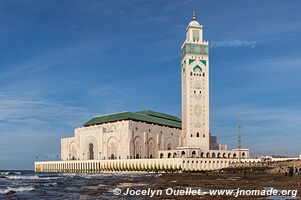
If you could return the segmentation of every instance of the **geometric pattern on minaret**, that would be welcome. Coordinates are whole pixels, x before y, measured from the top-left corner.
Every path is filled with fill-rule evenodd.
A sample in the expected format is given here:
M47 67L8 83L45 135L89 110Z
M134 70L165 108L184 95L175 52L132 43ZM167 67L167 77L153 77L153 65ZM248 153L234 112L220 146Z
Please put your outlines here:
M182 129L184 138L183 147L195 148L199 148L202 150L209 150L209 66L208 43L207 41L203 41L203 28L197 20L194 12L192 20L188 25L186 29L186 38L181 48L182 52L182 57L181 64L182 68L181 72L182 86Z

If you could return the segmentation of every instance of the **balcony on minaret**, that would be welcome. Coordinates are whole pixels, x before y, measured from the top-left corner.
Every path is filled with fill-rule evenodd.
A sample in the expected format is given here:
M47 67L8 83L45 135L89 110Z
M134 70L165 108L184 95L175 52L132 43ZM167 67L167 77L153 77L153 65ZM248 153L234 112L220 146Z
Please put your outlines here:
M194 12L192 20L188 25L186 29L186 41L184 42L191 43L202 43L203 39L202 26L197 20Z

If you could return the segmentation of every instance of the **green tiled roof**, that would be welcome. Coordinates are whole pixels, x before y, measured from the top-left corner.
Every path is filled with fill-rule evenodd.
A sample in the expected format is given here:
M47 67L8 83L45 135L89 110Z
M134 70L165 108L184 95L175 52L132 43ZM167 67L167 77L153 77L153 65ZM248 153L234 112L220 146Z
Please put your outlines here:
M175 116L170 115L153 111L149 110L144 110L146 111L134 112L122 112L113 114L105 115L100 116L93 118L84 124L85 127L92 125L100 124L109 122L113 122L123 120L128 120L139 121L161 125L176 128L180 128L181 130L181 119Z

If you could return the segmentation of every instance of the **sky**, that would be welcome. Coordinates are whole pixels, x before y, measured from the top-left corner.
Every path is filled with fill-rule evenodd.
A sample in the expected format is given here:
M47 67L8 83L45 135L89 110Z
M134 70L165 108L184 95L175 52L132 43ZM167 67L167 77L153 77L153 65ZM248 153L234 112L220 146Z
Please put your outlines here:
M154 1L136 0L104 0L100 1L68 0L29 0L25 1L1 0L0 6L0 169L33 169L34 159L45 157L52 158L60 153L60 138L73 136L74 130L94 116L123 111L137 111L149 109L174 115L181 117L181 110L180 49L185 37L185 30L192 17L192 10L196 11L198 21L203 25L205 39L210 43L210 129L212 134L217 136L219 142L228 144L229 148L236 148L238 127L241 124L242 146L250 148L253 156L264 155L284 155L295 156L301 153L301 46L301 16L300 12L301 2L297 0L284 1L280 0L227 0L158 0Z

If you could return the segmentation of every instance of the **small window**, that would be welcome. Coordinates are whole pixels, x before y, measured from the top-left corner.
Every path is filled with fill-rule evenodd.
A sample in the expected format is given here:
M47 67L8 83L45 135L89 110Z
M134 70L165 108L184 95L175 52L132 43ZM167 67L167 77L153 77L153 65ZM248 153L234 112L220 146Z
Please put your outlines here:
M193 137L192 133L191 136L192 137Z
M192 76L193 74L191 71L190 75Z
M203 138L205 138L205 134L203 134Z
M197 132L197 137L199 137L199 132Z

